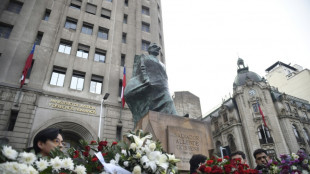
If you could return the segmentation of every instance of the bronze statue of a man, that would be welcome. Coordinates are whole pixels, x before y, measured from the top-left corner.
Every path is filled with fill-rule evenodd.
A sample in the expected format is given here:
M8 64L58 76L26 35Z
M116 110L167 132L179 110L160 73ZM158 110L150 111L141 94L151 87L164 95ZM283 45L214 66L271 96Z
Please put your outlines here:
M149 55L143 55L135 57L134 66L132 77L127 84L125 90L124 94L125 100L131 111L133 115L134 121L136 123L144 116L146 115L149 110L170 114L177 115L175 107L170 95L168 87L168 79L165 68L164 64L155 57L159 55L160 47L155 44L149 44L148 51Z

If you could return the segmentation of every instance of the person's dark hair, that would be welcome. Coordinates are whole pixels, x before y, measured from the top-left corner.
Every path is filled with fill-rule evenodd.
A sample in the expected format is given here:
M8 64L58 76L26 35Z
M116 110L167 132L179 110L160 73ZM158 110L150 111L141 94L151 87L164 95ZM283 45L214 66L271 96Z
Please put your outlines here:
M62 130L57 128L47 128L45 129L40 131L35 137L33 141L33 148L36 154L38 154L41 150L38 146L38 142L40 141L44 143L48 140L52 140L56 139L59 134L62 134Z
M237 155L241 155L243 159L246 159L246 157L244 153L245 152L239 151L238 151L231 153L230 158L230 160L233 156Z
M263 153L266 153L264 154L268 155L266 150L262 149L256 149L253 154L254 158L255 159L256 159L256 155Z
M194 154L196 155L193 155L189 162L190 164L190 174L195 173L198 168L200 163L204 163L206 161L207 157L203 155L199 154Z

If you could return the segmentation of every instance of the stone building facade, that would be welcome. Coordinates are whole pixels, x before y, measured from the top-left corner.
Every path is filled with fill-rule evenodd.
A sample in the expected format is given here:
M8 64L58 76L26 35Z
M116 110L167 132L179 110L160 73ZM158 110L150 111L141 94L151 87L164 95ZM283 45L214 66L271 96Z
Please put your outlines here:
M198 97L190 92L188 91L177 91L179 92L174 92L174 95L172 96L175 106L177 112L179 116L184 116L195 119L201 119L202 115L200 101L199 97Z
M162 48L159 58L165 64L165 52L163 40L161 0L136 0L44 0L2 0L0 6L0 138L1 143L8 143L15 148L20 149L30 146L35 135L41 130L48 127L55 127L63 129L65 140L72 145L76 144L78 139L92 140L97 139L99 126L99 117L101 109L101 101L105 93L110 93L109 97L103 104L103 116L101 134L100 138L110 140L121 139L123 133L133 129L132 115L127 106L121 110L120 97L124 67L126 67L127 81L131 77L135 55L146 53L147 48L150 43L156 43ZM36 43L32 67L26 78L26 84L20 89L20 78L28 56L35 42Z
M266 78L271 86L278 88L278 90L285 93L299 98L304 99L310 102L310 70L305 68L305 69L299 65L296 65L296 64L292 66L279 61L278 61L266 69L267 75L266 73Z
M271 87L267 81L254 72L249 71L248 67L245 67L242 60L240 58L238 72L233 85L233 96L227 100L223 101L222 105L206 116L203 120L210 124L213 138L214 153L220 155L220 147L228 146L231 152L239 150L244 151L251 167L255 167L255 160L252 153L259 148L266 149L270 156L279 156L279 154L296 152L300 149L305 149L309 154L310 150L310 105L308 101L291 96L280 92ZM259 110L260 106L265 118L266 126L264 126L262 117Z

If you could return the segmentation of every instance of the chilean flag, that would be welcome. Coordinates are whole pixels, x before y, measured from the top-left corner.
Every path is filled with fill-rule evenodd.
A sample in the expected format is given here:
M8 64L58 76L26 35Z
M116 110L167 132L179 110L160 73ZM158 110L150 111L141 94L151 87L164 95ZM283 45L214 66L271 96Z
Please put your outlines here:
M32 65L33 53L34 55L35 48L35 44L34 44L32 49L26 61L25 66L22 73L22 76L20 80L21 85L20 83L20 88L24 85L27 73L28 73L28 71Z
M265 118L260 106L258 100L257 102L258 108L260 113L262 117L263 123L264 121L264 126L268 128L266 123Z
M121 98L122 102L122 108L124 108L125 103L124 92L126 85L126 67L124 67L123 75L122 86Z

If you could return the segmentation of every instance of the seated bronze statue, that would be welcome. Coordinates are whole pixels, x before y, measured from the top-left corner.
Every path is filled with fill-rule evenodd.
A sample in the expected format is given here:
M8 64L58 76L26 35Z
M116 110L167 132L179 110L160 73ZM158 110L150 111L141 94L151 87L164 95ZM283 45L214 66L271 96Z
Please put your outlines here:
M168 84L168 79L165 68L164 64L162 63L155 57L159 55L160 48L155 44L149 44L148 51L149 55L144 55L136 56L134 62L134 67L132 77L127 84L125 90L124 94L125 100L133 115L134 121L136 123L144 116L146 115L149 110L170 114L177 115L174 104L169 93Z

